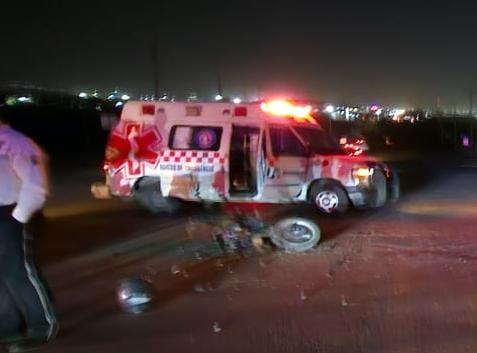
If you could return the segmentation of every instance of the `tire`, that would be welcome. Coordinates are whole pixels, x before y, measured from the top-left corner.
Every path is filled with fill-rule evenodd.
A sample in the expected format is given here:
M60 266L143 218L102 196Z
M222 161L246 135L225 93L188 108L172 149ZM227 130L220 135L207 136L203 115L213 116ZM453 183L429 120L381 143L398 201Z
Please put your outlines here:
M393 172L391 182L389 193L390 195L389 200L392 204L398 201L400 197L400 182L398 174L395 172Z
M387 181L385 176L380 169L375 169L375 170L371 178L371 184L373 188L373 197L371 203L371 207L376 208L382 207L386 204L387 200Z
M347 195L344 189L339 185L334 183L326 182L316 182L311 188L309 196L311 201L320 212L327 214L338 214L345 213L349 208L350 203Z
M175 213L179 209L181 204L179 200L175 198L165 197L162 194L160 187L160 183L158 179L154 178L144 178L138 182L135 188L134 197L135 201L142 207L146 209L152 213L156 213L165 212L171 214Z
M309 219L294 217L286 218L279 221L269 229L269 236L272 243L278 248L285 251L296 252L301 252L310 250L318 243L321 237L319 226Z

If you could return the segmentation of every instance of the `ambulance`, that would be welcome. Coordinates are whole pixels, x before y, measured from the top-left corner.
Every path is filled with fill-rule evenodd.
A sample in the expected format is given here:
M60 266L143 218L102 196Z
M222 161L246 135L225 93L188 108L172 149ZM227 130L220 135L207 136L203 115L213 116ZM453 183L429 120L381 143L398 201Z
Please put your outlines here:
M220 202L233 203L272 203L283 204L301 202L309 202L322 212L328 214L343 213L351 207L360 208L378 207L398 198L399 188L397 175L390 167L369 157L348 155L320 126L318 121L313 118L313 108L308 105L295 103L290 100L273 100L239 104L220 102L161 102L131 101L125 104L118 124L111 132L106 149L104 167L106 182L92 185L93 195L98 198L118 197L134 199L153 211L171 210L177 199L210 203Z

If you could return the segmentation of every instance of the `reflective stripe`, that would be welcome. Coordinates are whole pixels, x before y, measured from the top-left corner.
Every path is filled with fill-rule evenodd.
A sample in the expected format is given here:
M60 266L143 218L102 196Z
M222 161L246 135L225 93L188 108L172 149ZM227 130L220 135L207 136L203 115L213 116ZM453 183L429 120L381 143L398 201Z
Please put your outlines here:
M56 320L53 314L52 315L52 310L49 306L49 300L45 290L43 286L39 280L35 269L30 266L27 255L26 236L27 236L24 229L22 234L23 238L24 264L27 271L28 277L31 283L35 289L37 293L41 303L45 316L46 321L49 325L47 339L48 340L53 336L55 328Z

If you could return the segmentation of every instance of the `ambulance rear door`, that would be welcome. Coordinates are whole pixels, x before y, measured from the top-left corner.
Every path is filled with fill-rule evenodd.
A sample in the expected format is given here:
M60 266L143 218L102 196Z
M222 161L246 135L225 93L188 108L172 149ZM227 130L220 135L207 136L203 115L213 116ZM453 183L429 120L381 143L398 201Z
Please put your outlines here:
M227 130L227 124L210 122L198 123L188 123L176 122L170 126L168 149L164 154L160 167L163 181L162 185L169 188L166 193L170 196L190 200L219 201L224 199L226 195L226 167L227 153L224 142L229 134ZM168 185L164 185L165 180Z

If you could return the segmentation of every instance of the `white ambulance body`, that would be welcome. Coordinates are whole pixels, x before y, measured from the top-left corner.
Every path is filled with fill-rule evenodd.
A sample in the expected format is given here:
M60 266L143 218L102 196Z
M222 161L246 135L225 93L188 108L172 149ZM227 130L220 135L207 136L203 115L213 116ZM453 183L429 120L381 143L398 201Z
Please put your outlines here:
M312 201L322 212L331 213L344 211L351 205L358 207L369 206L382 206L388 199L397 197L397 179L388 167L369 158L347 156L310 115L311 107L294 105L291 101L276 101L240 104L226 103L146 102L127 102L124 107L119 124L112 132L107 146L105 163L106 183L104 187L93 187L93 193L98 197L113 196L134 197L151 209L160 209L167 206L170 200L176 198L189 201L228 202L290 203L300 201Z

